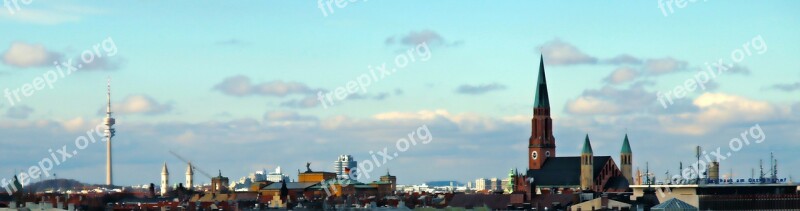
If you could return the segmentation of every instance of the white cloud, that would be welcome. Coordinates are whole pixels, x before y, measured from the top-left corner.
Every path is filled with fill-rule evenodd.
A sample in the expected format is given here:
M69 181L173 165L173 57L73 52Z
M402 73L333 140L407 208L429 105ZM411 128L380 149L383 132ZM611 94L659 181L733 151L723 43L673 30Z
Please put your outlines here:
M485 176L485 172L504 172L513 167L524 168L527 143L530 132L530 109L521 109L519 115L497 118L465 113L455 114L444 109L403 112L397 111L378 114L369 118L353 118L345 116L336 116L323 119L290 111L267 111L262 119L240 119L229 121L146 123L128 122L117 127L120 135L115 141L115 146L130 150L118 150L116 155L121 175L135 175L136 171L158 170L164 160L174 160L168 151L172 150L186 157L209 173L221 169L223 174L238 178L258 169L249 168L258 165L280 165L286 169L304 168L305 162L311 161L313 169L325 169L329 161L344 153L351 154L359 160L370 159L370 151L379 151L386 147L392 152L398 139L407 138L409 133L422 125L427 125L434 137L432 142L414 146L374 172L385 172L385 168L390 168L394 174L403 175L407 183L419 183L435 178L447 178L465 181ZM674 147L709 142L709 137L666 130L669 125L661 125L651 117L636 118L625 115L593 116L554 117L556 135L560 155L571 156L579 154L579 146L585 133L589 131L597 154L616 156L626 128L631 132L631 145L641 160L656 160L662 156L681 154L681 150ZM10 155L1 164L9 168L24 168L49 155L47 149L60 147L95 126L101 120L76 118L68 121L0 120L0 133L5 135L0 144L14 147L0 148L0 154ZM93 145L61 167L59 178L80 178L81 182L98 183L104 179L101 174L85 175L86 171L102 171L102 161L105 154L101 145ZM761 125L769 134L769 146L794 146L790 135L785 135L782 130L796 131L790 122L782 129L765 124ZM697 100L697 105L706 108L714 108L742 100L736 97L710 95ZM145 184L150 182L139 177L123 177L117 178L120 184ZM416 174L420 162L429 162L433 168L424 175ZM125 165L134 161L146 167L130 169ZM486 171L471 171L469 167L476 165L486 166ZM693 120L691 112L686 119L675 119L677 124ZM149 152L151 159L141 159L141 152ZM317 121L322 124L307 125L294 123ZM726 133L719 132L718 138L729 138ZM741 108L759 108L758 103ZM747 155L748 151L742 151L737 157ZM170 166L178 165L178 161L171 161ZM293 123L272 125L283 121ZM69 140L53 139L66 136ZM796 162L786 158L786 164ZM72 132L63 130L68 125ZM236 163L238 167L231 167L230 163ZM731 133L735 138L739 133ZM14 140L31 140L24 142Z
M598 89L587 89L576 99L567 101L564 111L569 114L588 115L615 115L641 113L646 112L651 106L655 104L655 94L644 89L643 84L635 84L628 88L617 88L608 85Z
M676 72L686 70L688 66L688 62L675 59L671 57L664 57L666 58L651 59L647 60L644 65L644 70L648 73L652 75L658 75Z
M432 30L426 29L419 31L411 31L407 34L396 38L393 36L385 39L384 43L388 45L396 44L394 43L397 42L400 44L410 46L416 46L425 43L432 46L457 46L462 44L464 42L458 41L450 43L442 36L438 33Z
M293 126L298 125L311 126L319 124L319 118L312 116L305 116L293 111L273 111L265 113L263 120L265 125L270 126Z
M566 108L567 112L575 114L587 115L600 114L617 114L621 111L618 109L618 105L613 102L603 99L595 97L589 96L581 96L574 100L568 102Z
M154 115L163 114L168 112L172 110L172 105L168 104L164 104L160 103L151 97L150 96L138 94L139 95L130 95L125 98L120 102L112 102L112 108L113 112L121 114L137 114ZM102 106L97 113L105 113L107 107Z
M43 2L37 2L36 4L43 7L38 8L25 5L20 1L19 4L20 7L18 11L13 5L9 5L13 9L13 13L6 11L0 13L0 18L27 24L51 25L74 22L79 22L84 16L102 14L106 11L97 8L82 6L57 3L48 5ZM46 2L50 4L54 2Z
M252 88L252 84L249 78L245 76L239 75L240 76L235 76L224 79L222 82L213 87L218 90L226 94L234 96L244 96L250 94Z
M440 44L444 44L444 38L437 33L431 30L423 30L418 32L416 31L411 31L405 36L400 39L401 43L407 45L416 45L424 43L435 44L433 43Z
M72 119L61 121L60 120L60 125L67 131L74 132L85 131L91 128L95 128L92 125L91 127L89 121L88 121L81 117L77 117ZM101 122L97 122L98 124Z
M698 118L698 121L712 123L727 123L733 120L740 121L758 121L767 119L774 116L779 111L773 105L765 101L759 101L739 96L720 93L705 93L694 100L694 105L698 106L701 110L701 114Z
M22 42L13 42L9 48L3 54L3 62L8 65L23 68L52 65L53 62L61 58L61 54L49 51L43 46L39 44L30 44Z
M581 51L576 47L571 44L556 39L546 43L539 47L539 49L543 56L545 60L545 65L563 65L586 64L593 64L597 63L597 58L588 55Z
M484 94L488 92L502 90L506 88L504 85L497 83L493 83L489 84L485 84L473 85L465 84L460 86L456 89L456 93L462 94L473 95L477 95Z
M416 112L386 112L373 115L374 118L380 120L431 120L440 117L448 117L452 115L446 110L440 109L435 110L424 110Z
M610 59L605 60L604 62L608 64L618 65L627 64L640 64L642 63L641 59L639 59L635 57L628 54L621 54L617 56Z
M70 22L76 22L80 20L79 16L74 14L58 13L51 11L36 9L27 8L23 8L17 11L13 14L6 12L0 13L0 17L11 20L24 23L28 23L44 25L52 25Z
M475 114L467 113L452 114L448 111L443 109L438 109L434 110L423 110L415 112L386 112L373 115L373 118L377 120L397 122L404 122L408 123L413 122L440 122L452 124L461 130L465 132L488 131L497 129L498 125L501 121L504 124L512 124L519 123L512 118L508 119L503 118L497 119L487 117Z
M294 94L310 95L319 90L311 89L305 84L297 82L286 82L278 80L257 84L252 84L250 77L241 75L230 77L225 79L214 87L214 89L218 90L225 94L233 96L240 96L255 95L270 96L283 97Z
M124 61L120 58L113 59L108 57L96 57L89 63L87 63L83 64L83 68L81 68L81 71L90 71L94 70L103 71L107 71L118 70L121 66L123 62ZM79 59L74 60L79 62Z
M174 140L184 144L189 144L195 141L199 138L196 133L195 133L191 130L187 130L183 133L175 137Z
M302 83L294 82L273 81L260 84L255 86L253 92L264 95L285 96L291 94L298 93L303 94L307 94L313 92L308 86Z
M673 115L665 115L659 117L659 121L666 130L674 133L694 135L701 135L731 124L754 123L779 118L785 112L776 106L765 101L759 101L739 96L721 93L705 93L693 100L693 104L700 109L695 112L686 112Z
M630 67L625 66L627 67L621 67L612 72L609 76L608 76L603 80L605 81L612 84L619 84L631 81L638 77L640 72Z
M316 107L320 105L320 101L319 100L316 96L312 95L307 95L307 96L300 99L293 99L280 103L280 106L284 107L293 108L311 108Z

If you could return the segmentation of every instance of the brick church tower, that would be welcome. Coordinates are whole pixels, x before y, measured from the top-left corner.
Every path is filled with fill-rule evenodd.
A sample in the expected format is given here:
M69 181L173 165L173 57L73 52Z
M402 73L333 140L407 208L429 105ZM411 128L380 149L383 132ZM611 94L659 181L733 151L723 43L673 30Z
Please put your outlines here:
M550 116L550 112L549 99L543 62L543 57L540 57L540 62L537 87L534 104L534 115L532 121L532 132L529 141L529 152L528 156L529 162L529 169L534 170L542 169L541 168L549 157L556 157L556 147L552 129L552 120Z
M623 176L627 179L629 184L634 184L632 166L632 153L633 155L629 142L628 135L626 134L624 138L624 140L621 151L620 156L621 169Z

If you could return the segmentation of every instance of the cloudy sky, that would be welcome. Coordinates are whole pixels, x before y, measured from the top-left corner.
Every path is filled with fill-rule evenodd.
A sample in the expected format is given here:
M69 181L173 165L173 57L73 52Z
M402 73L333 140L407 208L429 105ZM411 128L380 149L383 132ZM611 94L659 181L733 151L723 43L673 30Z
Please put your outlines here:
M798 2L700 1L679 5L640 0L623 4L592 2L568 3L521 1L500 2L424 1L355 1L341 7L321 1L295 1L231 4L184 1L55 1L35 0L30 3L7 1L0 13L0 92L0 176L9 178L15 170L28 169L64 146L75 150L75 141L103 120L107 78L111 76L117 133L114 141L115 183L125 185L158 183L162 163L170 165L173 181L181 181L186 165L169 151L191 160L204 172L218 172L236 179L256 170L281 166L293 176L310 161L314 170L331 170L337 155L350 154L362 162L386 148L396 152L396 142L425 125L433 138L428 144L418 143L372 171L382 175L387 168L405 184L436 180L473 180L480 177L503 177L512 168L525 169L535 81L540 55L544 55L559 156L576 156L586 132L591 136L595 154L618 157L623 136L628 132L634 153L634 165L643 169L647 161L658 175L694 160L694 146L730 151L730 140L758 125L767 137L763 142L749 144L722 161L723 174L733 171L736 178L750 177L750 170L773 151L780 162L780 177L800 176L800 160L794 155L799 146L800 100L800 15ZM89 145L52 170L60 178L73 178L90 183L104 183L105 149L103 141ZM370 84L338 99L336 92L370 77ZM318 99L319 93L333 95L333 102L324 105ZM384 65L398 70L387 75L377 70ZM62 76L67 64L82 68ZM209 182L201 175L196 181Z

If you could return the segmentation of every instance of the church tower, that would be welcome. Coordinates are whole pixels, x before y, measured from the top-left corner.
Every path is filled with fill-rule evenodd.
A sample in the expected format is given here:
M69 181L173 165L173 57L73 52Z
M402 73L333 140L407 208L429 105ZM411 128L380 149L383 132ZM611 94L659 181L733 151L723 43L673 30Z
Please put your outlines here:
M632 151L630 147L629 142L628 135L626 134L625 136L620 155L621 169L623 176L627 179L629 184L632 185L634 184L633 178L632 165Z
M587 133L585 140L582 152L581 153L581 165L580 170L581 168L580 183L581 189L586 190L593 189L594 185L593 158L593 152L588 134Z
M550 116L550 108L544 67L543 62L543 57L540 57L540 63L538 75L538 80L536 88L536 93L534 101L534 115L532 121L532 133L529 142L529 169L536 170L541 169L547 158L556 156L556 147L552 129L552 120Z
M188 190L192 190L193 188L193 171L192 167L191 162L188 162L188 165L186 173L186 177L185 188Z
M164 163L161 174L161 185L160 187L161 191L161 195L162 197L166 196L167 193L169 189L169 172L168 172L166 163Z

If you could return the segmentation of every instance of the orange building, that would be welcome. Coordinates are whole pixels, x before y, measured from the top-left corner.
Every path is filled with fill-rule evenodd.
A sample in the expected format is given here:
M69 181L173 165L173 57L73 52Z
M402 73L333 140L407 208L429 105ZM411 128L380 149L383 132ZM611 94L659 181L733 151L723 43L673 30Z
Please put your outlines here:
M300 173L298 177L298 182L314 182L319 183L319 182L337 178L336 177L336 174L331 172L319 172L305 171L307 172Z

